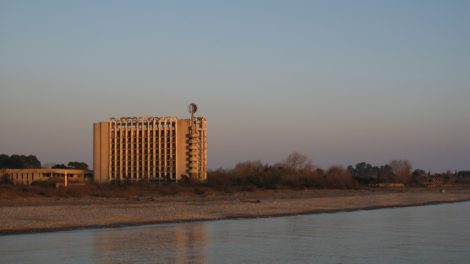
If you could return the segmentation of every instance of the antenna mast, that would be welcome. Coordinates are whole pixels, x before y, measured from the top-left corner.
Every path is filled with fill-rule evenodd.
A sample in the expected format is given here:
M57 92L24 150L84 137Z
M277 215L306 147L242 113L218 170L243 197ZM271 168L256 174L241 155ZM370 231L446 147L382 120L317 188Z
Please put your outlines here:
M191 113L191 121L192 125L194 121L194 114L197 112L198 108L196 104L194 103L190 103L188 106L188 112Z

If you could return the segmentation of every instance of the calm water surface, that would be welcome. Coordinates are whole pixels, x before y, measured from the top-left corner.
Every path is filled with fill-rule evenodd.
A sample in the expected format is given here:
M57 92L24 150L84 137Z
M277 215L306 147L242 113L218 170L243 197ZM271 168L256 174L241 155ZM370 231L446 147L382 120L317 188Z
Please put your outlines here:
M156 225L136 227L82 230L50 233L0 236L0 263L189 263L361 263L470 263L470 202L428 206L328 214L307 215L286 217Z

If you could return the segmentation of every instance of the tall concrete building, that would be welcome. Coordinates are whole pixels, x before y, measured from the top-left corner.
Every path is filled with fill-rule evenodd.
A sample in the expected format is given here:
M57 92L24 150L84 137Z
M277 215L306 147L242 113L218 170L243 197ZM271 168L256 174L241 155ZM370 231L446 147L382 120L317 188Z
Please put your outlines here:
M151 182L179 181L185 176L198 181L204 181L207 177L207 130L205 117L194 117L194 113L198 108L194 105L191 119L178 119L174 117L128 117L112 118L107 121L94 123L94 181L98 183L118 182L136 182L140 181Z

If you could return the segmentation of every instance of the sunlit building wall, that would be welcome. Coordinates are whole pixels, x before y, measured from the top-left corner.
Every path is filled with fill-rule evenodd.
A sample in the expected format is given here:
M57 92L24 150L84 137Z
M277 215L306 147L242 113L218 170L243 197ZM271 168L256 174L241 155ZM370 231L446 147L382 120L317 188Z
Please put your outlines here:
M174 117L121 117L94 124L94 181L98 183L117 182L137 182L142 181L153 182L178 181L185 177L199 181L204 181L207 177L207 130L205 117L196 117L189 119L178 119Z

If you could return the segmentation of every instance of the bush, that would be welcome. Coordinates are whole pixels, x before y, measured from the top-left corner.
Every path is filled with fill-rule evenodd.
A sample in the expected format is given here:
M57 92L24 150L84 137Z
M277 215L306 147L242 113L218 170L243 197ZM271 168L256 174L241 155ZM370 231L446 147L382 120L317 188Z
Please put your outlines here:
M287 167L281 164L270 166L257 161L247 161L236 165L234 169L228 170L219 169L215 171L210 171L208 174L207 186L221 190L226 190L235 187L249 188L272 189L284 187L297 189L310 188L357 188L357 183L352 177L351 173L343 168L338 166L332 167L326 172L320 169L316 169L310 164L303 166L296 165ZM299 163L304 165L304 162Z

